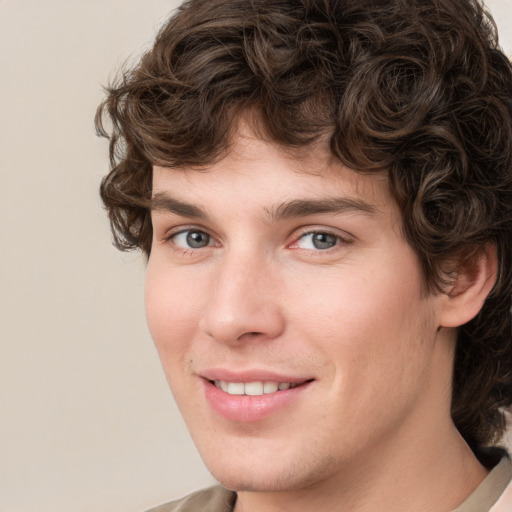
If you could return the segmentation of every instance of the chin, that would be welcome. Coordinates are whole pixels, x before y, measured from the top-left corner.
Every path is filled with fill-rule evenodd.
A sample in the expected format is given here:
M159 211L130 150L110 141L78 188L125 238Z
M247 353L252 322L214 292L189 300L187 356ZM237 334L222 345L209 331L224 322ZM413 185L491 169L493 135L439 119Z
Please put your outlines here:
M218 459L212 464L205 461L209 470L216 480L225 488L239 492L280 492L298 490L317 484L325 478L333 464L332 459L316 465L310 461L305 460L300 463L296 462L287 464L284 457L277 461L268 458L264 461L255 459L250 454L242 461L233 461Z
M277 492L288 491L297 488L301 488L301 484L297 483L297 478L290 475L280 475L272 474L258 475L242 475L240 470L231 472L223 470L219 472L212 472L212 474L221 485L226 488L238 492Z

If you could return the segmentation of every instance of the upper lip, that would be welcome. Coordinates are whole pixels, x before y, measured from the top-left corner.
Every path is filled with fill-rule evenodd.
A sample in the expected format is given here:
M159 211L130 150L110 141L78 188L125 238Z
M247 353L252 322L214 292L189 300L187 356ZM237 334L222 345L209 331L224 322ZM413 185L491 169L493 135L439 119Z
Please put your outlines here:
M299 377L266 370L250 370L236 371L225 368L212 368L203 370L197 373L201 377L207 380L214 381L237 382L241 383L258 382L297 383L302 383L313 379L310 377Z

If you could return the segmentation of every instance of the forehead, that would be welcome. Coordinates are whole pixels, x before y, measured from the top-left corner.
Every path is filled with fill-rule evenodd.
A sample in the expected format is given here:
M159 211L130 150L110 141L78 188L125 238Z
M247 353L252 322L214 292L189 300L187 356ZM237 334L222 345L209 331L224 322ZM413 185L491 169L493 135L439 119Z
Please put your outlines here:
M198 200L212 198L226 191L232 193L231 200L251 202L253 200L273 202L288 199L292 196L307 198L346 197L356 200L364 199L369 209L388 210L392 201L386 172L360 173L346 167L329 150L327 139L321 139L307 147L295 148L284 147L265 140L243 126L237 133L223 158L201 167L175 167L171 168L154 166L153 175L153 197L166 192L176 196Z

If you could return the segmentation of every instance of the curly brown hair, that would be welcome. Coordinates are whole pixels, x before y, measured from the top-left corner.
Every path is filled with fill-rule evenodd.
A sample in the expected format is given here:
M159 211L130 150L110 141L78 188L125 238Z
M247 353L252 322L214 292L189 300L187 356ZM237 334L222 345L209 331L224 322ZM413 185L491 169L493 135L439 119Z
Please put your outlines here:
M464 257L491 243L496 244L499 263L497 283L477 317L459 329L453 381L452 417L461 434L474 449L496 443L505 429L501 408L512 405L512 65L499 48L494 21L477 0L191 0L184 3L160 31L153 46L133 69L123 71L97 112L96 122L99 133L110 139L111 170L101 184L101 195L110 217L115 243L121 249L139 248L150 254L152 230L148 201L151 195L152 166L202 166L220 159L227 152L241 115L251 112L262 135L287 148L302 148L322 137L329 137L332 154L347 166L359 172L388 171L393 194L402 212L405 237L418 254L430 293L441 293L447 278L441 265L451 256ZM102 121L109 118L111 125L107 131Z

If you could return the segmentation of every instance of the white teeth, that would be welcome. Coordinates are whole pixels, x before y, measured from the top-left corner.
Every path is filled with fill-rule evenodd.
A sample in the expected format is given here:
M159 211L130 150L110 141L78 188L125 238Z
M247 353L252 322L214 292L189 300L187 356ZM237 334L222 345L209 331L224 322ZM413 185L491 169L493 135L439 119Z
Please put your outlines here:
M244 387L245 389L244 383L236 383L231 382L227 383L227 393L231 394L232 395L241 395L245 394L244 391Z
M231 395L241 395L258 396L284 390L291 389L298 386L298 384L286 382L281 383L275 382L266 382L258 381L246 383L234 382L230 382L215 380L214 383L216 387Z
M278 391L279 387L278 383L274 382L265 382L263 385L263 393L268 394L268 393L272 393Z
M216 387L221 389L225 392L228 392L228 383L225 381L223 381L215 380L214 383Z
M245 383L245 394L248 395L255 396L262 395L264 392L264 384L261 382L252 382L250 383Z

